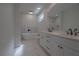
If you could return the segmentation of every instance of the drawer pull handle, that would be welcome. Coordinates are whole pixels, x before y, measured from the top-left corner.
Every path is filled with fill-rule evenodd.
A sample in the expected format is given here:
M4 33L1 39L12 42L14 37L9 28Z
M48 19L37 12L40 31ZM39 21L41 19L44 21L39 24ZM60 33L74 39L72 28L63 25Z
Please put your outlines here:
M50 42L48 39L47 42Z
M62 45L60 48L61 49L63 49Z
M49 50L48 46L47 49Z
M63 49L63 47L59 45L58 44L58 48Z
M58 48L60 48L60 45L58 45Z

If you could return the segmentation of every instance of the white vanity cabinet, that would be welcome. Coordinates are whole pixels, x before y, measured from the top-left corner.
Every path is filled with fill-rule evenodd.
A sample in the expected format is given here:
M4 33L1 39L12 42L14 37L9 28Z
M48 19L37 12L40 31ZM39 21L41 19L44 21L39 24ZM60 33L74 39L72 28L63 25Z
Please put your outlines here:
M57 56L55 55L60 56L58 55L62 56L63 54L63 48L61 42L60 44L61 39L60 41L56 41L60 38L52 37L51 35L47 34L42 34L41 37L40 41L40 45L44 48L45 48L45 49L50 55Z
M68 47L64 46L64 50L63 48L64 52L64 56L79 56L79 52L76 51Z
M58 36L45 33L44 33L42 34L41 35L40 44L50 55L55 56L64 56L62 55L67 56L79 56L79 41L75 40L75 41L71 39L69 39L62 37Z
M56 56L62 56L63 54L63 48L62 43L59 43L64 41L62 39L55 36L49 35L48 35L50 38L50 40L48 38L48 41L51 41L49 43L48 47L50 48L50 54L54 56L58 55Z
M64 41L63 45L64 47L64 55L69 56L79 56L79 41L78 40L70 39L65 38Z
M51 46L47 46L50 47L50 54L54 56L62 56L63 54L63 50L62 49L64 48L60 47L60 45L55 42L51 42L53 43L49 45Z

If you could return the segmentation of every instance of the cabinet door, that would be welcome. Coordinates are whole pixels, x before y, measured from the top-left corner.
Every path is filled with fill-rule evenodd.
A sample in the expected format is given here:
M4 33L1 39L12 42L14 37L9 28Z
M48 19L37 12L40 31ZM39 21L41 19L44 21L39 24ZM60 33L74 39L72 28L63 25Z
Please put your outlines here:
M62 44L66 45L66 46L76 50L79 51L79 41L78 40L70 39L64 39L64 43Z
M41 37L40 41L40 45L44 47L46 45L46 41L43 37L43 40Z
M62 56L63 54L63 49L61 47L60 49L61 45L61 38L53 37L55 36L51 37L48 35L43 35L40 40L40 44L45 48L50 55L55 56ZM59 41L58 42L58 40L59 40Z
M58 48L57 52L57 56L63 56L63 48L62 44L57 44L57 48Z
M53 43L48 45L49 51L50 54L54 56L62 56L63 54L63 49L58 46L60 45L55 42L51 42Z
M66 47L65 46L63 50L64 52L64 56L79 56L79 52L76 51L70 48Z
M40 39L40 45L46 46L44 45L46 45L46 39L45 34L41 34Z

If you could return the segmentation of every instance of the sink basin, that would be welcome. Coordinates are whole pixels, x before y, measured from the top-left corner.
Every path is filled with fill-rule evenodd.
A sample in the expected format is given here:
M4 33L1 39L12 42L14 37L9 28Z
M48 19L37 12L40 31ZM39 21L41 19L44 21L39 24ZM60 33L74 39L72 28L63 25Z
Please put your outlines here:
M58 31L54 32L56 31L52 32L52 34L59 35L65 35L63 36L68 35L64 32L60 32Z

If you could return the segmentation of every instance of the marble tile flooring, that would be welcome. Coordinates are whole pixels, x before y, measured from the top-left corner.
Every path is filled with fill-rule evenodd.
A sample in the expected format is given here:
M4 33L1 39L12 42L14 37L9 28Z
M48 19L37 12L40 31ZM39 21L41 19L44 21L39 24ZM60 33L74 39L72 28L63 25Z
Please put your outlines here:
M25 40L23 41L21 46L17 48L15 52L15 56L47 56L48 54L43 50L44 49L40 47L39 43L39 39L28 39L30 40Z

